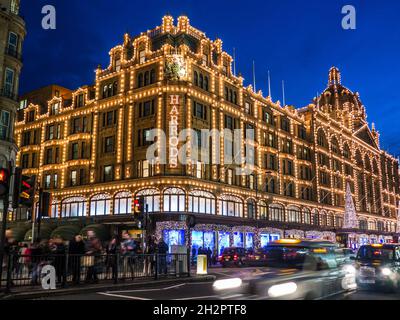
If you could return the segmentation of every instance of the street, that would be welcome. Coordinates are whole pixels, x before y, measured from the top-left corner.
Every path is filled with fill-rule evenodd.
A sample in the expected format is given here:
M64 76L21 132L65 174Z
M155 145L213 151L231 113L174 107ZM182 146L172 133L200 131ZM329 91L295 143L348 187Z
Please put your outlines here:
M140 289L100 292L50 297L45 300L134 300L138 301L142 300L217 300L221 298L216 295L212 287L213 281L206 282L185 283L170 285L155 285ZM400 300L400 294L393 294L381 292L375 292L359 291L355 291L336 295L329 298L329 300ZM242 276L266 272L265 268L249 268L237 269L233 268L227 269L215 268L217 269L211 269L209 273L216 276L219 279L238 276ZM240 295L225 296L224 299L240 300ZM283 273L288 273L290 270L282 270ZM255 295L253 299L259 299Z

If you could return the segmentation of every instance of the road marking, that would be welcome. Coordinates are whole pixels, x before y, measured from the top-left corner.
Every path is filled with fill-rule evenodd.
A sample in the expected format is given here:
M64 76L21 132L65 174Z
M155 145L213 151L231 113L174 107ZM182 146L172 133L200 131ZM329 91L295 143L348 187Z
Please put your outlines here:
M102 292L101 292L97 293L97 294L113 297L121 298L125 299L138 300L150 300L152 299L137 297L129 296L114 294Z
M120 293L124 293L141 292L145 292L156 291L167 290L180 287L186 285L186 283L182 283L184 284L180 284L168 287L162 288L146 289L130 290L112 291L107 291L109 292Z
M194 297L188 297L184 298L174 299L172 300L178 300L176 301L183 300L200 300L210 298L218 298L218 296L214 295L210 296L206 296Z

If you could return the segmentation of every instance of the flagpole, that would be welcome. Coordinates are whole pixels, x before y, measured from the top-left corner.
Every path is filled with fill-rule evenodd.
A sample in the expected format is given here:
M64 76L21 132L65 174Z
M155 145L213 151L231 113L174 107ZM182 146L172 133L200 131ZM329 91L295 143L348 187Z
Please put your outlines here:
M270 71L268 69L268 94L271 100L272 100L271 87Z
M254 92L256 92L256 83L255 68L255 62L253 59L253 80L254 88Z
M282 80L282 86L283 100L283 106L286 106L285 95L285 87L284 80Z
M236 75L236 50L237 49L233 48L233 73L235 77Z

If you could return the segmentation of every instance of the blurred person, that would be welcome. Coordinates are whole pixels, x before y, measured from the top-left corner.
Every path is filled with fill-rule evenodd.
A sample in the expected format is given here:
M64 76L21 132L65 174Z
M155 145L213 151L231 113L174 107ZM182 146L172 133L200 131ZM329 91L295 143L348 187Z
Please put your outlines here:
M134 265L135 261L134 256L135 256L136 244L134 240L127 231L124 231L122 235L123 241L121 245L121 252L123 256L124 270L124 278L125 276L125 272L127 271L127 267L129 268L131 272L132 278L134 278Z
M209 246L206 251L207 257L207 263L210 268L212 261L211 259L212 257L212 252Z
M98 278L97 274L98 272L97 268L99 267L101 256L102 250L102 246L100 240L96 236L95 232L92 230L87 230L87 240L85 244L85 254L89 257L86 257L90 263L87 264L88 270L87 268L86 283L98 283Z
M154 269L155 260L153 255L157 252L156 247L155 239L153 236L149 236L147 242L147 244L145 250L146 257L145 261L144 270L144 274L147 276L151 276Z
M166 242L162 239L161 239L158 244L157 246L157 250L159 257L159 274L167 274L167 254L169 250L169 248Z
M117 266L118 262L117 256L119 248L120 243L118 236L113 236L113 237L106 248L106 255L107 253L106 262L106 273L108 276L108 272L111 267L112 275L112 280L116 281L118 277L118 270Z
M73 284L78 284L80 283L81 261L82 256L85 254L85 244L83 240L82 235L78 234L76 234L71 241L70 241L68 250L69 256L69 263L70 271L72 274L72 278Z
M66 273L66 248L63 241L62 237L58 237L54 239L54 243L52 249L52 253L54 256L54 266L56 270L57 279L57 283L62 285L63 286L65 285L66 281L65 277Z
M31 284L34 285L39 285L38 281L40 277L41 267L42 253L42 249L38 241L34 241L31 246L30 248L31 252L30 254L31 256L30 261L31 259L31 273L32 271Z

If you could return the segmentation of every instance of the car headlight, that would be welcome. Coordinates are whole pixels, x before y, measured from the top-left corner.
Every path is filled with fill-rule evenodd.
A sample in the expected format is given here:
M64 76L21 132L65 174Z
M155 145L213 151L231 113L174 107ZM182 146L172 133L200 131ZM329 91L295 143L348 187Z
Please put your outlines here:
M213 287L214 289L219 290L224 290L237 288L241 286L242 284L242 280L239 278L231 278L233 279L228 279L218 280L214 282Z
M350 265L346 265L343 267L343 271L347 274L349 274L354 275L356 272L356 270L354 266Z
M388 268L383 268L381 271L384 276L390 276L392 273L392 271Z
M268 295L273 298L275 298L291 294L295 293L297 290L297 284L293 282L288 282L290 283L286 283L275 285L270 287L268 291Z

